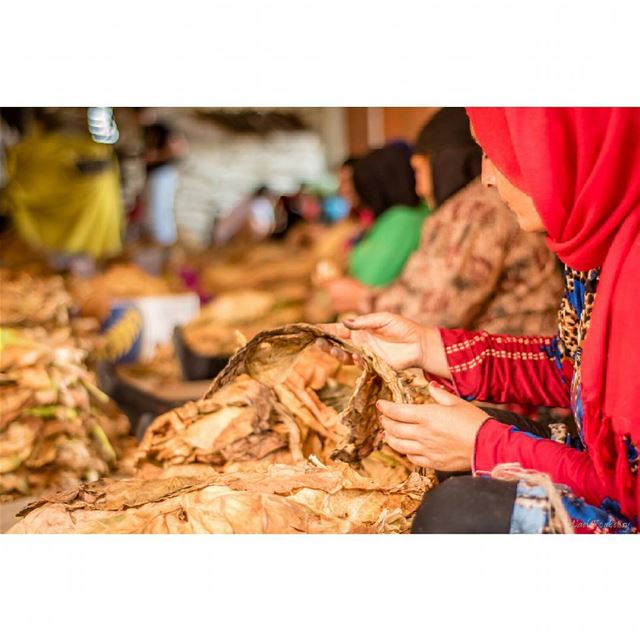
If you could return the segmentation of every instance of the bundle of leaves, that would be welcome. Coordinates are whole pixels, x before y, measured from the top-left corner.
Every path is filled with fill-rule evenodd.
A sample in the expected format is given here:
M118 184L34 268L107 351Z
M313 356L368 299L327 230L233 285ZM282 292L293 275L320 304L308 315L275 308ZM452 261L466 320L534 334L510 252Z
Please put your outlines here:
M365 475L386 481L404 482L414 466L381 443L379 427L374 405L377 397L395 397L400 401L422 401L426 399L421 389L411 386L410 379L393 371L377 359L363 354L362 367L346 366L313 345L315 338L323 334L309 325L292 325L259 334L234 356L225 370L216 379L205 397L159 417L148 428L138 450L137 465L147 477L157 477L164 469L196 464L212 465L219 470L234 470L259 467L265 470L271 462L296 463L312 455L325 464L337 458L352 463ZM335 344L346 344L336 339Z
M100 323L96 318L77 316L78 307L68 288L68 283L59 275L36 275L22 271L5 268L0 270L0 327L20 329L27 328L40 328L59 333L64 328L69 334L69 343L79 348L92 352L102 347L103 339L100 333Z
M302 320L304 313L304 301L307 295L305 287L295 285L268 291L244 289L219 295L211 302L204 306L196 317L184 326L183 330L185 342L192 351L198 354L208 356L229 356L239 347L239 339L245 341L263 330Z
M407 531L423 494L431 485L429 479L415 473L399 485L386 485L364 477L345 464L335 462L331 467L306 462L296 465L273 465L266 471L203 474L146 480L138 479L115 481L107 479L41 499L30 505L18 515L24 517L8 533L334 533L401 533Z
M29 326L43 326L51 329L68 325L70 313L73 301L65 286L62 276L36 276L23 272L6 269L0 269L0 325L4 327Z
M261 333L239 350L214 382L205 397L159 417L147 431L137 451L137 476L129 481L103 481L41 499L22 513L24 519L13 528L13 532L207 532L214 533L363 532L382 533L406 531L425 491L436 483L432 472L417 473L412 464L383 445L374 402L380 396L402 402L429 402L428 394L408 375L396 372L373 355L309 325L292 325ZM313 345L319 336L359 358L360 366L345 366Z
M28 495L57 487L70 487L89 480L95 480L115 469L118 461L133 445L127 420L96 386L94 376L86 367L86 352L77 348L68 328L50 332L40 329L2 329L0 333L0 498L8 499L20 494Z

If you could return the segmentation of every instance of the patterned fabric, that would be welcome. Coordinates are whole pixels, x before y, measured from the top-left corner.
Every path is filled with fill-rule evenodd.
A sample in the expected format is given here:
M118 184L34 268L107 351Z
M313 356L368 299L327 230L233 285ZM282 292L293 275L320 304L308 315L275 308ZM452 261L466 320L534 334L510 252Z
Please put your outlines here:
M581 498L575 496L567 486L555 484L555 488L560 494L562 503L570 518L575 533L606 534L604 533L621 534L639 533L633 524L619 514L615 503L609 502L601 508L594 507L588 504ZM517 534L548 533L550 520L551 508L548 494L543 487L529 484L525 481L519 481L512 516L510 533Z
M600 269L594 269L583 272L565 267L565 290L559 314L559 330L558 339L553 346L556 351L556 355L559 360L571 360L573 364L573 372L570 395L571 405L582 444L585 445L582 434L583 416L583 408L581 394L581 379L582 347L589 328L598 283L600 275Z
M524 481L519 481L518 484L511 521L510 534L543 533L549 533L550 513L551 509L548 495L542 486L534 486Z
M543 235L521 232L513 213L476 180L448 200L424 222L420 248L411 256L398 280L379 294L374 302L374 310L395 312L421 323L444 327L480 328L495 333L551 335L556 331L558 301L562 294L562 277L557 261L547 247Z
M572 444L578 448L585 448L582 429L583 423L583 408L581 392L581 371L583 344L589 328L601 270L578 271L565 266L565 290L559 314L559 331L558 336L546 351L559 365L563 362L570 361L574 367L570 388L570 401L581 442ZM636 475L638 467L638 447L629 436L622 436L627 459L632 474Z
M620 513L619 506L612 500L606 499L599 508L588 504L581 498L577 497L566 485L555 484L554 488L559 492L562 503L571 521L575 533L638 533L637 528ZM530 482L522 480L518 482L512 517L510 533L550 533L549 524L551 520L552 506L545 488ZM551 425L551 439L571 446L571 442L564 438L567 432L561 433L563 425ZM533 439L542 440L541 436L510 426L509 430Z
M496 336L483 332L476 333L443 331L443 340L456 391L464 397L486 399L496 387L506 393L500 400L513 401L542 400L551 406L569 402L577 425L580 441L568 439L566 449L577 449L571 458L561 461L553 444L544 438L489 421L483 425L477 437L474 470L489 469L500 462L517 461L524 466L553 476L576 533L637 533L637 524L621 514L619 504L611 498L611 493L598 487L593 472L583 473L583 461L578 459L587 448L582 435L581 367L583 346L590 325L600 274L598 269L581 272L566 267L565 272L565 291L559 315L558 335L554 338ZM540 487L533 489L518 486L522 499L517 499L513 509L512 532L544 532L549 513L548 501ZM628 436L622 436L631 475L637 475L639 446ZM583 487L579 494L594 496L589 503L569 488L566 484ZM506 366L504 361L521 362L522 372Z

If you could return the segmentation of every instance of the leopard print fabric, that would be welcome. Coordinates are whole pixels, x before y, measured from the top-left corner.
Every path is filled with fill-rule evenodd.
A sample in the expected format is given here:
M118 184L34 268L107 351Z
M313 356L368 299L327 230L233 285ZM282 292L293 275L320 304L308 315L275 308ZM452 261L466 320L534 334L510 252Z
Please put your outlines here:
M565 293L563 297L559 313L559 330L558 339L556 344L557 356L561 360L571 360L573 364L573 373L570 390L570 401L579 436L583 447L585 446L583 435L583 407L581 391L581 369L582 347L589 328L601 269L594 269L587 271L578 271L565 266Z
M566 286L559 313L558 323L559 327L559 336L558 347L562 357L577 361L581 352L583 343L590 325L591 318L600 272L600 268L587 271L579 271L565 266L565 280Z

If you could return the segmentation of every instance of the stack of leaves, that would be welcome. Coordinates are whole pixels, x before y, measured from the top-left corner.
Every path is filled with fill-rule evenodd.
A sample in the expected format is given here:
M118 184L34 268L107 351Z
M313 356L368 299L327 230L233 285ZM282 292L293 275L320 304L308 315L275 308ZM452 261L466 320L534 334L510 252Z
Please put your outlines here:
M312 247L299 247L292 244L275 242L244 246L242 251L228 249L222 257L202 269L201 276L202 286L209 294L218 295L248 290L269 294L274 297L268 318L259 318L242 328L237 322L234 326L249 338L259 331L288 323L304 321L314 323L330 321L334 315L328 298L320 294L312 285L312 277L319 259Z
M228 356L238 348L239 343L251 338L263 330L302 320L304 313L303 301L306 295L306 288L294 285L271 291L245 289L220 295L213 301L203 307L197 317L185 325L183 331L185 342L192 351L202 356Z
M325 332L317 326L305 324L293 324L258 334L233 356L226 367L214 380L208 395L214 394L238 376L245 373L262 384L277 391L280 385L285 384L300 354L321 338L331 345L358 359L360 372L346 405L340 414L337 428L338 446L330 457L351 463L359 462L381 445L381 430L375 405L378 399L388 399L396 402L417 404L431 401L427 388L416 385L415 380L405 373L394 371L391 366L371 352Z
M139 380L160 386L164 384L178 383L183 380L179 362L175 353L174 347L170 342L156 345L151 356L147 358L134 363L117 365L116 369L120 377L126 380Z
M203 269L201 276L203 285L209 293L218 294L248 288L268 290L283 283L299 283L308 284L316 262L313 253L288 244L274 242L245 246L241 252L228 251L223 260L219 260Z
M25 519L13 528L13 532L277 532L379 532L405 532L424 492L436 482L431 472L417 474L408 461L382 445L375 406L378 396L402 402L429 402L428 395L408 376L397 373L373 355L309 325L291 325L257 335L231 359L203 399L161 416L150 426L137 452L138 477L127 481L97 483L42 499L23 512ZM359 358L360 367L346 367L312 345L319 336Z
M127 436L129 429L127 420L95 385L93 376L85 366L86 352L76 347L68 328L52 332L39 328L18 330L2 328L0 332L0 497L6 498L20 494L31 494L53 487L72 487L83 481L95 480L115 468L117 459L132 447L132 439Z
M168 471L173 474L185 472L185 465L207 465L223 471L266 468L273 463L297 463L312 455L324 464L339 459L352 463L366 476L385 482L405 481L414 466L380 442L379 425L374 405L377 397L393 397L400 401L426 401L422 390L412 385L408 377L399 375L373 356L362 353L362 372L358 367L345 365L311 344L319 336L324 336L354 352L354 348L307 325L293 325L258 335L234 356L205 397L159 417L148 428L138 450L138 465L145 477L156 477Z
M23 272L0 269L0 326L40 326L51 328L69 325L69 314L73 301L66 289L63 278L59 276L41 277L33 276Z
M92 353L101 348L103 343L103 338L100 333L100 324L95 318L74 316L75 301L67 289L64 279L60 276L38 276L15 270L0 269L0 326L7 328L25 328L38 327L68 335L69 344Z
M108 315L112 300L148 296L159 296L171 294L171 288L168 282L163 278L150 275L133 263L119 263L111 266L102 273L89 278L73 277L68 284L76 305L84 315L95 317L104 321Z
M389 485L364 477L345 464L335 462L330 468L312 461L293 465L273 465L266 471L251 471L231 473L215 473L154 479L104 480L44 498L30 505L18 515L24 517L8 533L333 533L402 533L406 531L423 495L433 484L430 479L414 474L401 484Z
M215 466L223 469L230 463L262 459L288 447L286 418L278 411L276 398L272 391L247 376L242 376L209 398L189 403L156 419L148 428L138 450L138 465L145 469L147 476L154 475L151 466L173 467L195 463Z

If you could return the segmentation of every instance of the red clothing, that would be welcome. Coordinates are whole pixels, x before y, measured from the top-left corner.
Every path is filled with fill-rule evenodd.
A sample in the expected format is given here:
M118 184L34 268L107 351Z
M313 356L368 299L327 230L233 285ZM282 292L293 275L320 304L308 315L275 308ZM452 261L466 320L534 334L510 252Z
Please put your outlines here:
M510 402L557 407L569 406L569 395L573 369L567 361L559 369L555 357L546 350L551 348L553 339L544 337L517 337L459 330L442 329L441 332L456 392L463 398L502 403ZM574 493L593 505L600 505L607 496L616 499L611 477L602 481L595 472L589 454L549 440L532 438L526 433L512 430L507 426L490 418L481 428L477 436L473 465L474 471L490 471L499 463L516 462L524 467L548 473L554 482L568 485Z
M637 447L640 437L640 337L636 326L640 313L640 297L636 291L640 273L640 108L474 108L468 110L478 142L499 170L512 182L531 197L548 233L548 245L569 267L581 271L603 267L589 332L583 347L580 382L584 441L589 454L563 449L552 443L523 443L517 438L517 453L510 437L491 422L480 431L478 465L518 454L521 463L551 474L557 482L565 482L588 501L598 503L603 496L615 499L626 516L636 520L640 509L640 490L638 486ZM536 393L543 402L560 392L550 373L544 370L551 365L540 357L524 361L518 356L495 357L489 352L479 368L484 368L488 359L502 361L489 367L486 375L500 375L493 383L524 387L514 395L535 395L535 385L553 385L551 389ZM506 347L502 343L488 346L512 354L517 343ZM493 433L494 445L488 445Z

